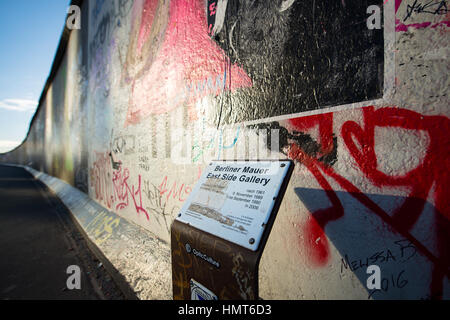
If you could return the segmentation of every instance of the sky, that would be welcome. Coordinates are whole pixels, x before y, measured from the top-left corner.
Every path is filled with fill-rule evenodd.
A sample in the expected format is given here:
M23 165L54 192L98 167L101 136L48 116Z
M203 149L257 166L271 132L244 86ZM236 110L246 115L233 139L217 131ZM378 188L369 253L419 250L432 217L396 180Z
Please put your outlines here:
M49 73L64 26L66 14L70 0L0 0L0 153L8 151L19 145L26 137L31 119L36 109L38 101Z

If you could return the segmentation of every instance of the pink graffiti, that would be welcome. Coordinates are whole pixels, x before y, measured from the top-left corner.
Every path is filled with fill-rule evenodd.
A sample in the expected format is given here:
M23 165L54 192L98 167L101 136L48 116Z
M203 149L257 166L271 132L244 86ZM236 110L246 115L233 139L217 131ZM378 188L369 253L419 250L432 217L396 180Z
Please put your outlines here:
M159 194L160 192L160 196L164 196L164 194L166 198L166 202L168 201L170 197L181 202L184 202L192 190L192 188L184 183L181 184L175 180L172 184L170 188L168 188L168 178L169 177L165 176L162 181L158 188Z
M94 189L95 193L95 198L106 205L110 210L114 204L116 210L121 210L128 207L132 204L137 213L139 214L143 213L146 217L147 220L149 220L148 212L144 208L142 202L141 175L138 175L138 185L130 185L129 180L130 176L129 169L125 168L122 168L121 162L114 162L110 153L96 153L96 159L90 171L91 185Z
M442 26L450 27L450 21L443 21L436 23L432 24L431 22L415 23L407 24L400 23L400 20L396 19L396 32L404 32L408 31L408 27L409 28L421 29L429 27L433 29Z
M251 80L242 68L231 62L224 52L209 36L206 21L206 14L203 1L176 0L170 1L167 21L155 21L163 16L162 11L155 14L156 10L160 10L168 5L156 0L146 0L140 21L140 26L135 28L130 37L137 37L137 46L130 46L128 56L128 60L125 66L125 70L132 83L132 91L125 125L138 123L145 117L151 114L163 114L185 104L189 108L188 112L191 119L197 119L197 113L194 108L197 101L208 95L217 95L222 91L233 91L239 88L252 86ZM144 41L153 41L154 48L143 54ZM145 64L146 59L151 62Z
M149 221L149 216L147 212L143 207L142 202L141 177L141 175L138 175L138 184L135 190L134 184L130 187L128 183L129 175L129 170L124 168L122 172L122 167L119 167L119 169L114 171L113 178L112 180L114 185L115 194L119 202L116 206L116 210L120 210L125 208L130 205L130 197L137 213L139 214L143 213Z

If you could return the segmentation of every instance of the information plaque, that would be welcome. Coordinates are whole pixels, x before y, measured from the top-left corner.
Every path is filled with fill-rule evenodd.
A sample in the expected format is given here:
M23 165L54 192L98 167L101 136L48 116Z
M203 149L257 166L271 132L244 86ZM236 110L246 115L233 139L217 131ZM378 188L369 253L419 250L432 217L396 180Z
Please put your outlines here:
M294 168L294 162L290 160L274 160L272 161L213 161L205 170L171 226L171 247L173 299L178 300L234 300L238 299L255 300L259 298L259 263Z
M213 161L204 171L199 181L184 204L176 220L184 223L254 251L258 248L261 238L280 191L281 186L292 164L290 160L280 161Z

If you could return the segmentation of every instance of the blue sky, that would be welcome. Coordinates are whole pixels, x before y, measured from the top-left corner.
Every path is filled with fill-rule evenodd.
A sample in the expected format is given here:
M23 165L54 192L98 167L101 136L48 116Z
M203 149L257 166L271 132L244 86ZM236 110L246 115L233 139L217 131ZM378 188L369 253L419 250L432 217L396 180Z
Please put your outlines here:
M51 67L65 22L66 11L71 0L0 0L0 153L12 149L23 141L27 133L30 121L35 111L40 96Z

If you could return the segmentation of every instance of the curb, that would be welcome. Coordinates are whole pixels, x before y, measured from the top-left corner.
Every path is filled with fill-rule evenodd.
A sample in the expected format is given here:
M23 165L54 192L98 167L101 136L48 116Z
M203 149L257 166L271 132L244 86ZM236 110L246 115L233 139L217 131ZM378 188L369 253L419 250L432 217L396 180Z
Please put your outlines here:
M107 209L93 200L87 195L74 187L57 178L23 165L15 165L26 170L37 180L43 183L49 190L53 192L66 207L71 214L72 219L79 230L86 240L90 249L101 262L122 291L127 299L158 300L172 300L171 252L169 244L157 238L150 232Z

